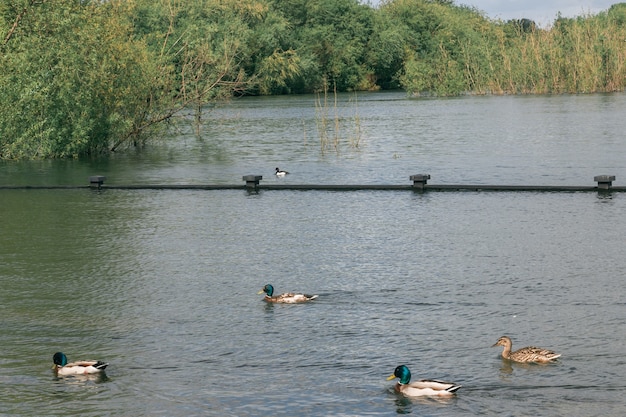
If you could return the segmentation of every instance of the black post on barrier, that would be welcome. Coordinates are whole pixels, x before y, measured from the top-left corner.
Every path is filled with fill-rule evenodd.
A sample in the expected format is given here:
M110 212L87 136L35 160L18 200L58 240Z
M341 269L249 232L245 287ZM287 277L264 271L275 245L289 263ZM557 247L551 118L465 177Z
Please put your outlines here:
M260 175L244 175L242 179L247 182L246 183L246 188L257 188L259 184L260 180L262 180L262 176Z
M424 190L424 188L427 183L428 179L430 179L431 178L429 174L416 174L410 176L410 180L413 181L413 188L419 190Z
M95 176L90 176L89 178L90 184L90 188L102 189L101 188L103 183L106 178L105 176L97 175Z
M599 175L594 177L594 181L596 181L598 190L610 190L612 186L612 182L617 178L613 175Z

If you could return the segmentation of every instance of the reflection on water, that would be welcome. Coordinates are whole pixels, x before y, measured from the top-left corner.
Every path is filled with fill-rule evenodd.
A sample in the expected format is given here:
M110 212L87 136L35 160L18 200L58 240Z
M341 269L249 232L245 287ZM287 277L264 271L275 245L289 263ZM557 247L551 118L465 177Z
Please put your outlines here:
M519 371L528 374L532 372L543 372L547 371L545 367L555 366L559 366L559 362L551 363L520 363L501 358L501 362L500 370L501 376L503 380L511 381L511 377L515 371Z
M424 396L418 397L407 397L392 390L389 390L389 395L393 395L396 408L395 413L405 415L403 414L423 413L425 409L430 413L437 413L437 409L445 413L445 411L450 409L445 407L453 407L457 400L457 396L449 397L441 397L437 396L431 397Z
M108 382L110 380L104 372L96 374L72 375L68 375L62 376L57 374L53 372L54 374L54 380L65 384L71 385L75 385L83 387L93 386L95 384L99 384Z

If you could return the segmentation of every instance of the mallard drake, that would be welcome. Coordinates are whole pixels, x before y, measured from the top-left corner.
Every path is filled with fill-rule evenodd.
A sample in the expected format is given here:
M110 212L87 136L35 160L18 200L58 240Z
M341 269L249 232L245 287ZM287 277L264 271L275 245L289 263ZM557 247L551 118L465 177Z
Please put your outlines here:
M421 396L451 396L462 386L455 383L424 379L410 383L411 375L410 371L406 365L401 365L396 367L394 373L386 379L391 380L395 378L399 378L399 382L397 382L394 388L396 392L400 393L406 396L414 397Z
M298 293L284 293L279 295L273 296L274 288L271 284L267 284L257 293L260 294L266 293L265 294L264 300L268 302L279 303L298 303L310 301L316 299L319 295L310 295Z
M289 174L289 172L282 170L280 170L277 166L275 169L275 175L279 177L283 177L288 174Z
M101 361L92 361L90 360L67 363L67 358L65 354L61 352L58 352L53 355L53 361L54 365L53 368L58 375L71 375L96 374L104 371L108 364Z
M562 355L549 350L532 346L522 348L515 351L511 352L512 342L510 338L506 336L502 336L498 340L492 347L499 346L503 346L504 348L502 353L502 357L509 360L517 362L526 363L536 362L537 363L546 363L554 361Z

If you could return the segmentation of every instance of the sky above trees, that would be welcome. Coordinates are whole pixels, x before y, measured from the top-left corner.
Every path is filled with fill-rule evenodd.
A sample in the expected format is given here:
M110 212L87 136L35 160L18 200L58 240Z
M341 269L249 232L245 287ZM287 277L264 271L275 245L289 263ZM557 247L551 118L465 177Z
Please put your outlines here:
M596 13L608 9L612 4L619 3L619 0L456 0L456 4L465 4L473 6L481 10L485 11L490 18L499 18L505 20L523 18L529 18L539 24L543 24L553 22L559 11L563 17L572 17L592 13Z
M563 17L573 17L590 13L594 14L606 10L612 5L618 3L623 0L455 0L455 4L472 6L486 13L489 18L496 19L500 19L504 20L526 18L533 20L541 26L545 26L553 22L559 11ZM369 0L370 3L374 6L380 4L383 0ZM368 0L364 0L361 2L367 4Z

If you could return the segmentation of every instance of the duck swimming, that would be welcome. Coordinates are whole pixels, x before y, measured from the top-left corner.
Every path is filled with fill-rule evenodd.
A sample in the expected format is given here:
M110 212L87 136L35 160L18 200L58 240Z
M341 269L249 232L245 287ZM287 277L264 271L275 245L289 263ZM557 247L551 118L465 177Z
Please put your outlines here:
M506 336L502 336L498 340L492 347L499 346L503 346L504 348L502 354L502 358L521 363L548 363L554 361L562 355L549 350L532 346L522 348L515 351L511 352L512 346L512 342L510 338Z
M53 361L54 365L53 368L58 375L73 375L96 374L104 371L108 364L101 361L92 361L90 360L67 363L67 358L65 354L61 352L58 352L53 355Z
M426 396L452 396L462 386L455 383L424 379L410 383L411 375L410 371L406 365L401 365L395 368L394 374L393 374L386 379L389 380L396 378L400 379L394 387L395 391L409 397Z
M289 174L289 172L282 170L280 170L277 166L275 169L275 175L279 177L283 177L288 174Z
M273 296L274 288L271 284L267 284L257 293L260 294L266 293L265 294L264 300L268 302L277 303L298 303L310 301L318 298L318 295L310 295L298 293L284 293L279 295Z

